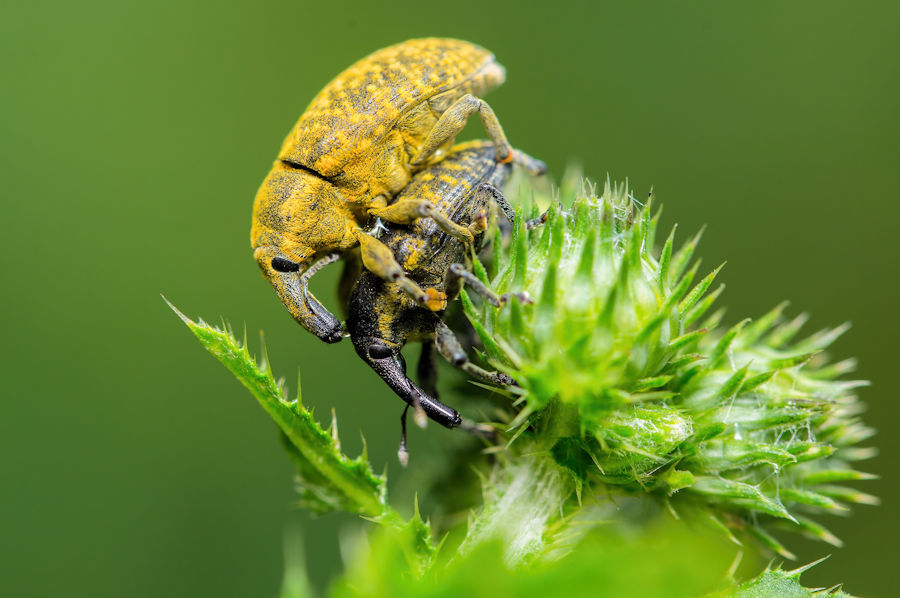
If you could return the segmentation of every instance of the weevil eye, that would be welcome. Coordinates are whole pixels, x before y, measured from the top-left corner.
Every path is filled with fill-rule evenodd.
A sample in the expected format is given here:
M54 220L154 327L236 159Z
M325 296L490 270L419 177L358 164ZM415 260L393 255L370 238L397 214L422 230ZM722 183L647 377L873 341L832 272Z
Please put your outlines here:
M285 273L290 272L298 272L300 268L299 264L296 263L281 257L276 257L271 260L271 265L274 270Z
M385 359L393 356L393 352L387 345L380 341L376 341L369 345L368 352L370 357L374 359Z

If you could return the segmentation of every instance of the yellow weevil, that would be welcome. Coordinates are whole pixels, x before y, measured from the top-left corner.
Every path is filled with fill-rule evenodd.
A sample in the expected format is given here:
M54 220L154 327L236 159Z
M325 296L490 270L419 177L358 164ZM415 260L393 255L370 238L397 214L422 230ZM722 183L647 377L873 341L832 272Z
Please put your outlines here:
M467 243L472 243L471 231L456 224L426 199L410 197L392 205L393 197L406 186L412 175L440 159L472 114L478 113L492 142L499 163L511 162L514 154L491 107L478 97L504 81L504 70L489 51L468 42L449 39L421 39L404 42L375 52L340 74L314 98L284 142L276 162L256 195L250 239L256 261L284 304L302 326L326 342L338 342L343 336L342 324L308 291L309 278L337 256L359 245L364 267L383 279L397 283L403 291L429 310L438 311L446 306L446 295L433 289L424 290L408 278L387 247L365 229L378 220L405 224L430 216L443 231ZM531 173L544 173L544 163L526 158L520 160Z

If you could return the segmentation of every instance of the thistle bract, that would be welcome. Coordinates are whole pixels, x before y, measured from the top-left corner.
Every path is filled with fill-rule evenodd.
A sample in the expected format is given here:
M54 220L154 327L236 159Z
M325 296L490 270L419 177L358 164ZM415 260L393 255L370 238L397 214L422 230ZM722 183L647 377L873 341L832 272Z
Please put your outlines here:
M627 493L658 495L676 510L699 510L722 530L748 532L770 548L786 556L790 554L762 525L774 519L833 544L839 541L811 517L824 512L845 510L847 503L870 503L874 498L843 485L867 477L852 465L872 452L854 447L871 433L857 418L861 407L853 392L862 382L841 380L853 362L830 363L822 352L845 328L841 327L794 340L804 319L784 320L781 305L760 318L721 328L721 313L709 313L722 288L710 290L720 267L702 275L692 260L699 235L677 248L673 232L656 248L658 215L636 201L624 186L607 183L599 195L591 184L551 204L545 225L527 231L524 222L536 216L541 198L521 210L509 241L497 236L491 273L482 276L499 293L510 293L510 305L498 310L463 296L465 310L482 341L487 361L517 379L517 400L507 414L506 427L546 451L577 480L577 488L614 488Z

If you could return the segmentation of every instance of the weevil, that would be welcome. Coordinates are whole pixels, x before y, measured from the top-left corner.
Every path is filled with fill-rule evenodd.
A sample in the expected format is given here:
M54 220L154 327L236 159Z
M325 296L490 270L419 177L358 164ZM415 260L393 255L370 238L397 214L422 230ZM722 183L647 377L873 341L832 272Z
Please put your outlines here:
M472 273L472 253L482 249L488 217L497 205L511 223L515 215L499 190L510 176L511 165L496 162L494 148L490 142L474 142L454 147L446 158L414 176L397 198L398 204L413 198L428 200L445 212L456 224L470 230L474 236L471 245L447 233L433 220L419 220L408 226L387 225L381 239L397 259L411 280L424 289L433 289L453 300L465 285L498 308L507 298L499 296ZM442 319L442 313L427 309L410 297L396 281L386 281L373 272L363 272L350 293L347 327L356 352L407 404L402 416L401 462L405 461L405 422L408 409L413 406L421 426L425 416L451 429L462 424L460 413L437 400L434 349L453 365L473 376L494 384L513 384L513 380L504 374L485 370L469 361L462 346ZM423 343L418 368L419 385L408 378L401 350L407 343L417 341ZM536 226L541 219L526 223L530 227ZM521 153L523 162L530 159Z
M478 113L493 145L497 163L511 162L515 155L491 107L479 97L504 81L505 71L488 50L465 41L433 38L412 40L377 51L344 71L316 95L284 142L277 159L260 188L254 202L251 243L257 263L294 319L325 342L338 342L343 336L342 324L308 290L311 275L339 255L359 246L364 267L381 278L399 283L404 292L431 311L439 311L446 306L446 296L436 289L424 289L409 279L389 249L365 229L382 221L405 223L428 217L446 233L470 244L473 240L470 231L453 223L434 203L411 197L401 205L391 200L405 187L414 173L439 160L472 115ZM526 168L540 175L545 169L543 162L521 159Z

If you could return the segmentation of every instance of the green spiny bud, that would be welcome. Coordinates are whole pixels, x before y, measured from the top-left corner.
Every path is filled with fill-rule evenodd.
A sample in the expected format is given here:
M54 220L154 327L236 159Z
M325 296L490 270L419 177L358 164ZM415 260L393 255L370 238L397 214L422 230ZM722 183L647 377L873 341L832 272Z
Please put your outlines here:
M721 288L710 292L721 266L702 276L693 259L699 235L678 249L673 230L659 250L654 247L658 218L632 198L625 186L606 184L601 195L587 182L570 196L551 203L544 225L528 231L523 222L538 213L534 204L520 208L510 241L496 248L490 285L513 298L503 310L462 297L466 312L482 340L488 361L518 380L522 395L505 422L512 428L528 426L529 447L544 447L576 480L577 487L613 487L627 493L666 496L675 510L701 510L733 531L745 531L781 554L790 554L760 526L779 519L793 529L834 543L837 539L809 516L846 509L846 502L870 503L874 498L839 484L869 477L853 469L851 463L872 453L853 446L872 434L858 419L860 406L853 392L861 383L837 379L853 366L849 362L827 363L822 353L844 330L843 326L794 341L804 318L783 321L784 304L756 320L746 319L728 328L719 328L720 315L708 313Z

